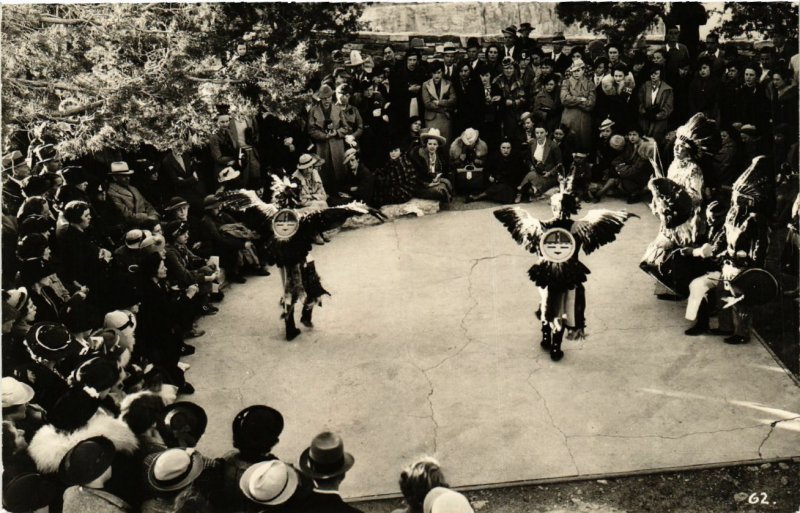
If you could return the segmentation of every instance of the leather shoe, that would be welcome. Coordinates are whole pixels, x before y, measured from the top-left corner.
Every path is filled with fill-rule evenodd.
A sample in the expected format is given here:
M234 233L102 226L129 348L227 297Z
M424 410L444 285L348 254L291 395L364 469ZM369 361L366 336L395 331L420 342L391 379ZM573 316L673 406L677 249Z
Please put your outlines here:
M209 296L210 301L215 302L221 302L224 298L225 296L223 292L214 292L216 293L211 293Z
M205 331L200 329L194 328L192 328L192 329L184 333L184 338L187 339L197 338L203 336L205 333Z
M219 310L219 309L209 304L205 305L203 305L200 310L201 315L215 315Z
M232 282L241 284L246 283L246 279L241 274L237 274L230 277L230 281Z
M684 331L685 335L690 336L696 336L706 334L710 330L705 326L701 326L696 324Z
M734 336L727 337L723 340L726 344L735 345L739 345L747 343L748 341L744 336L738 335L732 335Z
M178 392L179 395L189 395L194 394L195 390L193 386L190 383L186 382L184 384L179 387Z
M670 301L680 301L681 299L680 297L672 294L666 293L661 293L663 294L658 294L656 295L657 299L661 300Z
M188 356L194 354L196 351L195 347L189 344L183 344L185 345L181 346L180 352L181 356Z
M319 245L323 245L325 244L325 240L323 238L320 234L317 234L314 239L313 242L314 244Z

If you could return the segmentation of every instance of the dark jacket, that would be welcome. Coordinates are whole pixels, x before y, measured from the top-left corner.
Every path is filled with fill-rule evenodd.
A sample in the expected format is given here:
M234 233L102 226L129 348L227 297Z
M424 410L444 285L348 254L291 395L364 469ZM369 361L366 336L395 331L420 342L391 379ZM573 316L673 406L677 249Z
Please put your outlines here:
M318 490L314 490L306 500L298 507L297 512L302 513L360 513L362 511L344 502L339 493L322 493Z
M182 167L172 151L168 151L162 160L159 175L159 182L165 198L179 196L186 200L195 211L202 209L203 201L205 194L205 185L199 180L200 172L196 167L197 163L188 152L181 156L184 164Z

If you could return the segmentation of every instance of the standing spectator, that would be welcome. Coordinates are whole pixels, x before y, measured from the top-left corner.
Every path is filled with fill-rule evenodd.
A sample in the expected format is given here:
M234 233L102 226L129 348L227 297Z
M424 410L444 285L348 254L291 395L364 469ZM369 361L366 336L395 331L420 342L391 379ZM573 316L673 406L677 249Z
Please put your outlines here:
M720 127L730 127L737 117L736 108L736 99L737 91L741 84L741 73L738 67L732 65L726 68L720 83L719 94Z
M673 83L676 76L677 78L679 67L691 64L691 59L689 51L686 45L679 42L681 31L678 26L672 25L667 28L666 37L666 43L664 47L665 56L666 60L664 74L664 80L669 81L672 79Z
M777 26L774 31L772 40L776 57L779 65L786 67L788 66L792 57L798 53L798 45L797 40L789 41L787 38L786 29L781 26Z
M344 137L350 133L342 118L341 107L333 103L334 92L328 85L322 85L318 93L319 103L313 107L309 113L308 128L309 134L316 146L316 153L328 164L322 168L321 178L326 191L332 193L336 191L336 178L337 174L335 168L340 166L344 153ZM337 160L336 164L332 164L332 160Z
M578 149L584 151L591 149L592 145L592 112L595 106L596 96L594 85L585 75L585 65L582 60L576 60L569 69L571 73L570 77L563 82L560 94L560 100L564 107L561 123L570 128L574 132Z
M475 70L480 62L480 55L481 46L477 38L473 37L469 37L467 41L466 46L466 58L462 61L468 64L472 70Z
M719 83L717 78L712 73L713 62L711 58L701 56L698 60L698 72L696 77L692 79L689 88L689 111L693 113L699 112L703 112L707 117L715 120L719 119L719 107L718 103L719 95Z
M497 77L493 80L493 85L496 85L500 93L501 99L499 105L502 127L502 133L503 137L513 140L519 140L520 134L518 121L526 102L525 91L523 86L517 74L515 64L513 58L505 57L502 62L502 74Z
M513 25L512 25L502 30L503 38L504 42L503 43L501 59L509 57L515 61L519 61L519 53L522 49L520 45L517 44L517 28Z
M343 441L336 433L324 432L315 437L308 448L301 454L299 462L299 471L314 481L314 489L308 498L297 508L298 513L358 513L362 511L343 502L338 490L348 471L354 464L354 459L352 455L344 451Z
M797 114L798 100L798 86L792 80L792 72L787 68L783 68L774 72L772 76L772 83L768 89L771 108L771 112L772 124L776 126L784 124L789 127L788 139L796 139L798 134L798 118Z
M669 119L668 126L670 130L675 129L685 123L692 114L689 107L690 103L690 88L692 77L690 61L685 61L679 66L677 75L671 80L667 80L673 89L673 111Z
M165 198L179 196L189 203L195 211L201 211L203 199L205 195L205 187L199 176L200 164L196 157L191 152L181 152L171 149L164 154L159 172L159 181Z
M618 43L611 42L606 45L605 49L605 53L608 60L607 64L607 68L610 70L621 65L627 65L626 62L621 59L622 48Z
M479 111L481 116L481 123L480 127L476 127L484 137L490 149L496 148L500 139L500 120L498 110L502 97L498 84L492 83L491 73L489 68L485 64L480 64L476 70L476 74L479 76L481 93L481 107Z
M720 132L721 142L721 146L718 152L714 156L714 177L712 181L717 184L718 187L731 186L742 170L739 145L735 137L735 129L723 127Z
M640 125L644 136L653 138L657 141L663 141L668 129L668 121L673 109L673 90L668 84L662 81L663 67L653 64L650 69L650 79L643 86L639 93L639 113Z
M128 227L141 227L147 223L159 220L159 216L155 209L142 195L136 187L129 184L133 171L129 169L128 164L124 162L112 162L109 175L112 181L108 188L107 194L110 201L119 212Z
M495 44L491 44L486 47L484 54L485 54L485 64L489 70L492 80L493 80L502 73L502 67L500 53L500 47Z
M390 124L392 129L393 137L402 137L406 132L408 125L408 121L411 116L421 116L423 109L421 93L422 85L428 78L420 64L421 56L419 52L410 49L405 56L405 65L394 70L390 77L391 104L389 110Z
M711 32L706 36L705 43L705 49L698 57L698 65L702 62L703 59L708 59L711 75L720 80L726 69L723 53L719 46L719 36L716 32Z
M572 61L568 55L563 52L564 46L566 42L566 39L563 32L558 32L551 41L552 48L552 52L545 57L552 59L554 72L563 75L572 64Z
M473 71L468 61L463 61L457 65L457 75L452 84L456 100L455 114L453 123L454 127L454 133L459 133L468 128L480 129L483 119L481 115L484 103L480 79L472 73Z
M206 186L207 190L216 190L219 185L217 181L217 176L222 169L241 159L241 155L236 146L233 134L231 132L231 124L230 107L226 104L219 104L216 106L217 112L217 130L209 139L209 150L214 163L213 169L208 170L212 173L205 177L207 181ZM243 178L237 181L237 186L242 187L246 186L246 180Z
M455 44L451 42L444 42L442 54L443 56L443 75L445 79L451 82L456 80L457 71L455 59L457 53L457 49Z
M739 128L744 125L752 125L756 127L760 130L767 130L769 121L769 103L764 88L758 81L758 72L757 65L751 63L744 66L743 72L744 82L737 88L735 96L735 107L733 110L733 120L732 125Z
M759 51L759 58L758 81L762 86L767 87L772 78L772 71L775 67L775 51L773 47L769 46L763 46Z
M452 115L457 99L455 92L449 79L444 77L444 66L439 60L431 65L432 78L424 82L422 89L422 97L425 108L425 128L437 128L446 140L451 140L452 124Z

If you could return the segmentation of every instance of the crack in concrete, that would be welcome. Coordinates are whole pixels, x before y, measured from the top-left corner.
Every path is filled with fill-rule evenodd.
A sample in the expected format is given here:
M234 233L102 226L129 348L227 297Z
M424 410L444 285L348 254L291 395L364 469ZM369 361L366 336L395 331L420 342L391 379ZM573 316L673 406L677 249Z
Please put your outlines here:
M432 401L432 397L435 391L432 381L428 375L426 370L419 366L411 357L407 343L405 346L406 352L406 358L412 366L413 365L423 375L427 382L429 387L429 390L426 396L426 400L430 411L430 415L426 417L411 415L408 416L418 418L429 418L433 425L433 454L435 455L438 449L438 435L439 425L435 418L435 409Z
M574 455L569 445L569 438L563 430L556 424L549 407L548 403L543 394L541 394L531 381L533 374L541 368L537 366L537 368L531 371L526 379L526 382L531 389L535 392L540 399L543 405L553 427L560 433L564 440L564 445L568 452L575 470L576 475L580 475L581 473L575 460ZM538 360L535 360L538 364Z
M762 449L764 445L771 436L776 427L779 423L796 420L800 419L800 415L786 419L782 419L774 421L769 424L770 428L764 439L763 439L758 448L758 453L759 457L763 458Z

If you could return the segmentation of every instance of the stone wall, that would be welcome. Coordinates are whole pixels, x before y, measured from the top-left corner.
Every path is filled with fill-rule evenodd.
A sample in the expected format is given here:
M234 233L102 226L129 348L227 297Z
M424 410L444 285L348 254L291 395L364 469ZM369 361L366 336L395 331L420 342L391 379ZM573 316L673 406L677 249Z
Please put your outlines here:
M523 22L530 22L535 29L531 36L535 38L552 36L557 32L563 32L567 38L574 37L590 37L589 32L576 26L566 26L558 18L555 12L556 3L534 2L503 2L481 3L475 2L459 3L387 3L368 6L363 13L362 20L370 23L369 31L386 34L413 34L427 36L454 35L463 37L472 36L500 36L501 29L511 24L519 26Z

